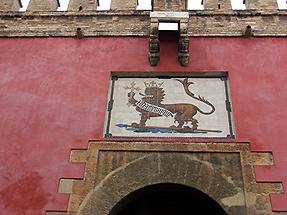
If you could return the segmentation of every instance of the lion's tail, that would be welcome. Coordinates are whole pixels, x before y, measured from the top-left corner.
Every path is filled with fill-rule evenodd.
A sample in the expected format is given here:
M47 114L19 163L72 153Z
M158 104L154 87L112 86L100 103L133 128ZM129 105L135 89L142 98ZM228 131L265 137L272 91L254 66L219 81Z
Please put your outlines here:
M205 115L209 115L215 112L215 108L213 104L212 104L203 97L199 96L198 95L198 99L197 97L192 97L195 99L204 103L208 105L212 108L210 112L205 112L200 109L197 107L198 112L200 112L200 113Z
M189 83L188 78L183 79L185 80L175 79L178 81L182 84L187 95L190 96L190 97L195 99L208 105L212 108L210 112L205 112L201 110L197 107L198 112L202 113L200 114L208 115L212 114L215 110L215 109L214 105L213 105L203 97L199 96L197 97L189 90L189 86L194 83L190 81Z

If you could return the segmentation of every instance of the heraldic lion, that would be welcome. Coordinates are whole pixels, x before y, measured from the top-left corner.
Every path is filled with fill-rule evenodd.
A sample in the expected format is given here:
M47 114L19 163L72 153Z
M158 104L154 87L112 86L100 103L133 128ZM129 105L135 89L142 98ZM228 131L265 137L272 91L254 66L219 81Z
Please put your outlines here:
M178 124L177 126L173 125L172 124L171 128L184 129L189 129L196 130L198 126L198 121L194 117L198 112L205 115L209 115L213 113L215 109L214 105L212 104L203 97L199 96L197 97L189 90L189 86L194 82L188 82L188 77L183 80L175 79L183 85L186 94L192 98L201 102L202 102L211 107L211 109L208 113L203 111L193 104L185 103L165 104L161 102L164 100L165 94L165 90L160 86L164 83L156 84L154 81L149 83L145 82L145 94L139 93L142 97L140 101L135 99L135 93L132 91L128 93L128 101L132 106L136 107L136 110L141 113L141 118L139 123L132 123L131 127L136 127L140 128L146 126L146 121L152 117L173 116L174 118L174 122ZM192 128L183 125L191 122Z

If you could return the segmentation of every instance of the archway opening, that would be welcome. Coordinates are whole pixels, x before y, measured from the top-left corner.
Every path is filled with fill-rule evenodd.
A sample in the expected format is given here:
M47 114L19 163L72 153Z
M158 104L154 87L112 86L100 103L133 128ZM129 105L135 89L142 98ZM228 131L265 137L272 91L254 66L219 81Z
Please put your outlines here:
M228 215L217 202L204 193L194 188L183 185L167 183L157 184L148 186L140 189L131 193L122 199L114 206L109 215L170 215L201 214Z

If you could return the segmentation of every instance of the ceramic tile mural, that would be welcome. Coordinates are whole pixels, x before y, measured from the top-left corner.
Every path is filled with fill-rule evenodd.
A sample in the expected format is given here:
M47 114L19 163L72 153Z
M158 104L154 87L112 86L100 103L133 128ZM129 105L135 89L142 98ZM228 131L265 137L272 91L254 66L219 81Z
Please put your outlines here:
M214 77L208 78L190 77L188 78L182 77L163 79L155 78L119 78L112 80L109 106L106 118L106 137L159 137L214 138L220 138L233 137L230 102L229 102L227 86L227 78Z

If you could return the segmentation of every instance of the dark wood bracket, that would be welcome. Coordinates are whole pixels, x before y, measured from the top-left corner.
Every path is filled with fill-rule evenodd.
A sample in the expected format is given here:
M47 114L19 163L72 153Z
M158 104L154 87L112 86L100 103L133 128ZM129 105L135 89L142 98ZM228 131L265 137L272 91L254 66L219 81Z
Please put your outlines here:
M151 66L155 66L159 63L160 59L160 48L159 35L159 31L158 26L159 28L159 23L158 19L151 19L150 27L150 31L149 48L149 61Z
M179 27L178 56L178 60L181 66L187 66L189 63L189 45L188 28L189 14L185 12L164 12L160 11L162 12L151 12L150 17L150 27L149 50L149 61L151 66L157 66L160 60L160 51L159 28L159 21L177 22L179 23Z
M190 56L189 53L189 45L188 28L188 19L181 19L179 24L179 35L178 52L178 60L181 66L187 66L189 63Z

